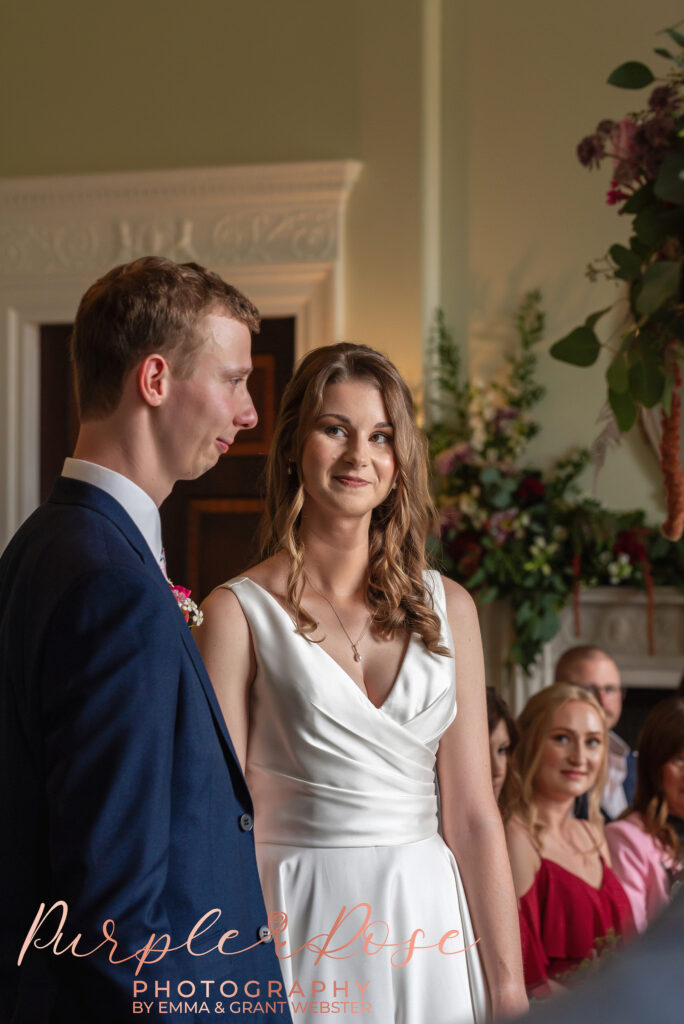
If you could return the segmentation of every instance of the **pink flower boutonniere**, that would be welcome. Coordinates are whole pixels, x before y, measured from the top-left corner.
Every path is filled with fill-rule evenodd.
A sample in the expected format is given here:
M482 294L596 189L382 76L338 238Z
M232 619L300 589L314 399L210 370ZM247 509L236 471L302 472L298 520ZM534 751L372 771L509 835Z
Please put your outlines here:
M203 613L191 598L191 590L179 585L175 585L167 578L169 584L173 594L178 604L179 608L190 628L202 625L203 620Z

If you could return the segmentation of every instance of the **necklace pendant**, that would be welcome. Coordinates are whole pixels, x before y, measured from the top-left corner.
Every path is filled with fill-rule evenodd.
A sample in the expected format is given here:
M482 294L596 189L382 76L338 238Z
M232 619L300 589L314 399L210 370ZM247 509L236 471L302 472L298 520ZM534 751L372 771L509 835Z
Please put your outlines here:
M352 645L353 651L354 661L358 662L362 661L362 657L359 653L357 649L356 645Z

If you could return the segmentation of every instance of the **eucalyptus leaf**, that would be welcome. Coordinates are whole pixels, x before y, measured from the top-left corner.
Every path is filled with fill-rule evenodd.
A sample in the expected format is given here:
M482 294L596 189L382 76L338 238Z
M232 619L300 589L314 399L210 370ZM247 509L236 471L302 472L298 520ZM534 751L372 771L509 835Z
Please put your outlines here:
M653 51L660 56L669 59L675 59L671 53L667 50L663 48L657 48Z
M664 200L679 205L684 205L684 154L672 153L661 164L654 188L655 195Z
M633 280L639 277L641 272L641 260L634 252L622 245L616 244L610 247L610 255L618 269L615 275L624 280Z
M489 466L482 470L480 477L483 484L498 484L502 479L502 475L499 469L493 466Z
M647 316L653 313L679 292L681 272L681 265L679 261L671 261L661 260L650 265L645 272L642 286L636 301L636 307L638 312Z
M655 357L641 359L629 368L628 375L630 392L634 400L648 408L652 407L660 401L665 383L665 377Z
M622 211L628 213L638 213L653 201L653 187L651 182L648 182L631 195L622 208Z
M545 642L553 638L559 630L559 623L557 615L551 608L547 608L544 613L540 623L541 627L541 639Z
M667 232L662 223L660 215L662 211L656 205L649 205L642 210L636 217L634 221L634 229L638 239L648 247L649 251L661 244L665 237L667 237Z
M631 429L636 421L637 415L637 408L633 400L629 394L620 394L609 389L609 402L619 428L621 432L626 433Z
M613 307L609 306L588 316L585 321L585 326L592 330L596 325L600 318L604 316L604 315Z
M625 394L629 388L629 384L627 363L623 354L619 353L611 363L606 373L607 382L611 390L619 394Z
M575 329L554 344L549 351L552 357L561 361L578 366L590 366L597 360L600 350L600 344L596 335L591 328L585 325Z
M608 84L614 85L621 88L632 89L641 89L655 81L654 76L648 67L641 62L631 61L622 64L611 73L607 80Z
M679 45L684 47L684 35L680 33L674 28L668 28L663 31L675 42Z

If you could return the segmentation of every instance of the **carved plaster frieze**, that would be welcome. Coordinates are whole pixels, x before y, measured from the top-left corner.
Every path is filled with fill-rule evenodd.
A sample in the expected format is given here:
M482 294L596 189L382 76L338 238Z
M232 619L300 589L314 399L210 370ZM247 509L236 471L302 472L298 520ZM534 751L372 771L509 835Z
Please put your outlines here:
M350 189L359 172L359 165L351 161L307 165L274 165L258 168L218 168L193 171L173 171L0 182L0 273L6 278L79 272L95 274L110 266L147 254L164 255L179 261L193 260L212 266L334 263L340 256L342 215Z

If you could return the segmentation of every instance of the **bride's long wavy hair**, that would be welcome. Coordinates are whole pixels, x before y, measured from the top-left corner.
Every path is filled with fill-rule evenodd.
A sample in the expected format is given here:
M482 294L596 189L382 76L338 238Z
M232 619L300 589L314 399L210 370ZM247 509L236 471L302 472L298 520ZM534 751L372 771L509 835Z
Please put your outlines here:
M439 618L426 591L423 572L427 565L424 543L435 512L428 486L427 442L416 424L410 391L392 363L382 354L366 346L342 343L313 350L302 360L283 395L266 469L266 501L261 527L261 554L265 558L285 549L290 559L287 583L287 598L295 614L298 632L310 637L318 625L300 604L304 582L304 548L298 532L305 495L301 471L302 450L322 406L324 390L329 384L356 379L372 384L381 393L394 434L394 451L397 475L396 486L372 513L369 534L369 563L366 599L374 618L374 626L381 636L390 637L400 630L419 633L429 651L449 655L441 640Z

